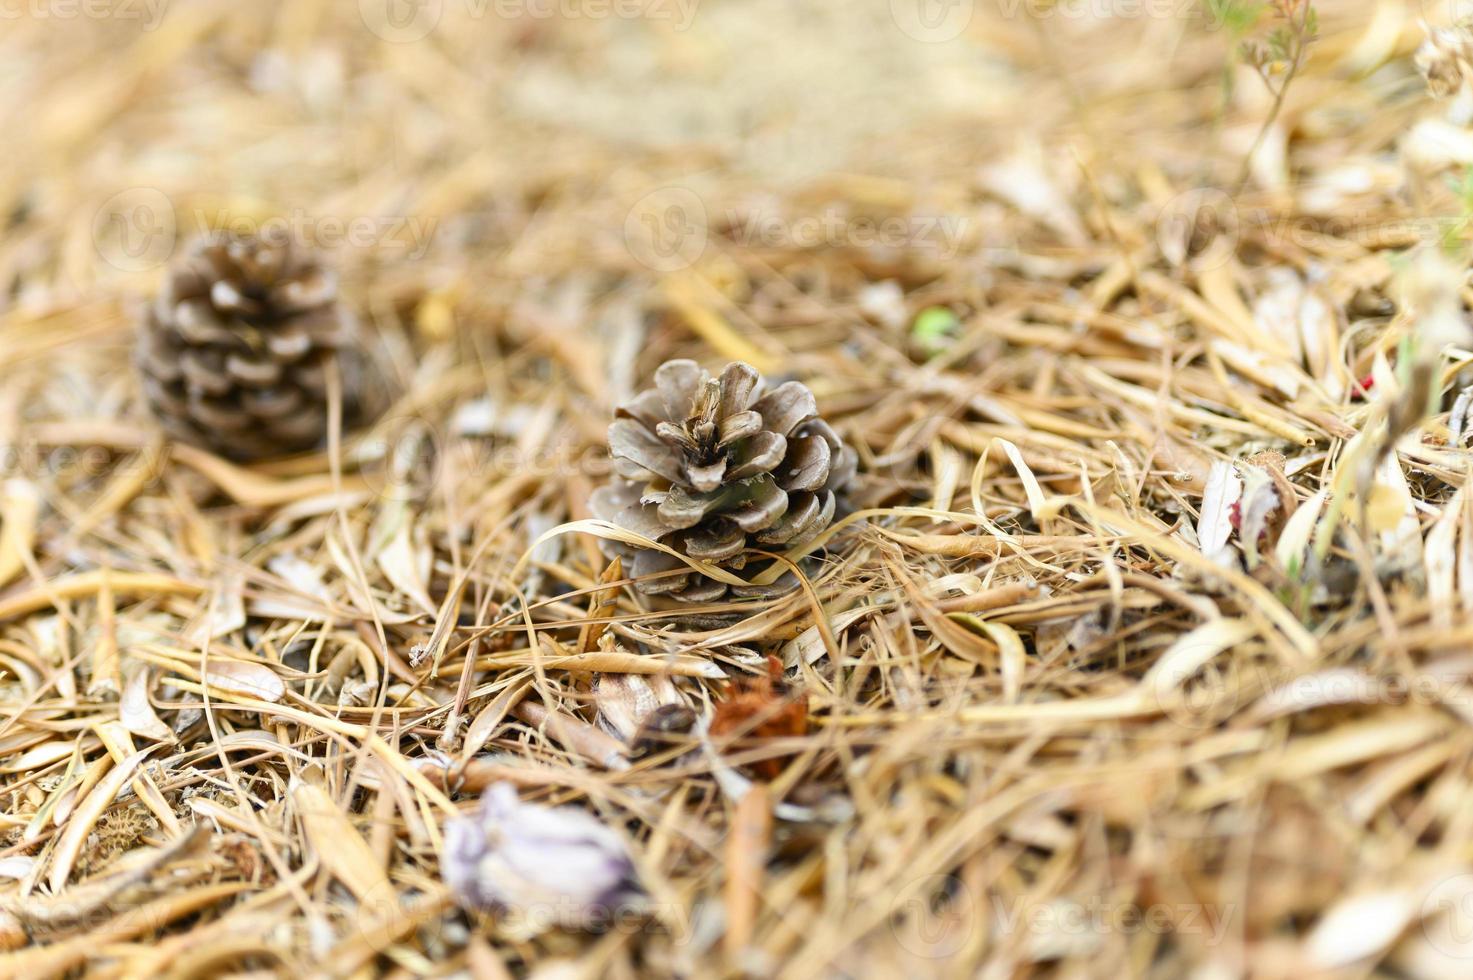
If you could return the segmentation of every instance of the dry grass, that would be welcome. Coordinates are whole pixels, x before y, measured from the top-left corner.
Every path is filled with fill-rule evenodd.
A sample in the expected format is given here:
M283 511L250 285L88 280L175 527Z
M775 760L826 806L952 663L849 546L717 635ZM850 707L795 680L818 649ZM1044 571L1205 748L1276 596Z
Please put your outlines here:
M980 6L960 40L924 44L897 30L883 5L863 15L706 0L690 21L490 16L450 1L426 39L386 44L349 4L176 4L157 19L15 17L0 36L0 111L9 151L0 167L0 442L7 450L0 506L0 931L3 976L391 975L1174 976L1467 976L1473 883L1473 498L1468 491L1465 170L1473 158L1466 104L1431 101L1411 62L1431 5L1333 4L1271 127L1269 95L1201 16L1018 17ZM863 461L853 513L824 540L804 590L696 623L645 603L600 555L587 511L610 409L672 355L802 377ZM340 433L326 453L245 469L157 439L126 366L132 310L177 242L205 226L245 227L281 215L334 250L348 296L393 352L405 396L373 433ZM511 917L457 909L438 878L441 827L498 779L534 800L587 807L627 836L651 905L603 932L525 929ZM799 732L630 751L630 673L708 718L732 694L758 698L769 653L808 708ZM1243 190L1230 190L1262 129Z

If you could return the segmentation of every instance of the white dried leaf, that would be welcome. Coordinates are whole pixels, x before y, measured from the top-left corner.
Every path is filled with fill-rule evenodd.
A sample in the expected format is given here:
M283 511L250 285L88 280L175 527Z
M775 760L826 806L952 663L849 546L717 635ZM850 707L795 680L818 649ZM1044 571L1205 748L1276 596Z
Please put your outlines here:
M148 691L151 672L145 665L138 665L130 668L119 701L119 721L128 732L155 741L174 741L173 731L157 716L148 698Z
M1371 492L1368 510L1372 527L1381 534L1382 547L1388 555L1396 555L1409 568L1422 564L1422 537L1414 499L1396 453L1390 453L1377 468Z
M1024 214L1038 219L1051 227L1067 244L1082 245L1088 237L1079 218L1066 195L1050 177L1048 166L1041 148L1035 145L1027 147L1009 159L984 167L978 175L978 183L985 190L1010 204Z
M1465 166L1473 162L1473 131L1442 119L1426 118L1417 122L1399 144L1402 158L1421 170L1435 172L1454 167Z
M1360 895L1341 900L1322 917L1307 940L1307 959L1312 966L1319 969L1331 969L1346 966L1381 952L1392 944L1411 921L1417 909L1413 894L1406 890L1391 890Z
M1452 627L1455 590L1456 555L1455 538L1467 506L1468 486L1466 482L1444 507L1441 514L1427 535L1424 548L1424 563L1426 571L1426 588L1432 622L1435 628L1444 629Z
M903 289L893 280L885 280L867 285L858 292L857 304L861 312L888 329L894 331L901 330L909 319Z
M1399 171L1392 165L1364 159L1358 159L1316 172L1313 182L1306 182L1298 191L1297 205L1304 213L1325 216L1334 215L1363 195L1373 193L1383 187L1394 186L1402 180Z
M1255 321L1260 329L1282 341L1296 360L1303 360L1302 336L1299 327L1300 310L1305 298L1304 283L1293 269L1275 266L1265 272L1266 287L1255 298L1252 309Z
M1255 634L1255 627L1243 620L1229 619L1217 619L1205 623L1174 641L1147 673L1140 683L1140 691L1151 703L1164 704L1171 693L1180 687L1214 657L1226 650L1245 642Z
M268 562L268 569L286 582L298 592L329 602L332 598L324 584L320 567L294 554L284 554L275 557Z
M495 434L499 413L498 405L489 398L481 398L462 404L457 410L451 422L451 430L454 435L462 437L488 437Z
M0 860L0 878L19 880L24 879L34 869L37 858L29 855L13 855Z
M285 695L285 684L275 672L265 665L233 660L211 659L207 664L205 675L207 683L212 687L241 696L278 703Z
M627 743L634 737L646 717L661 705L683 703L670 678L662 674L648 675L605 673L598 675L593 699L598 709L598 721L605 730Z
M376 557L376 562L394 587L409 598L421 610L432 616L437 614L437 606L429 595L421 570L421 562L413 541L413 518L409 515L399 526L394 535Z
M1220 565L1231 565L1235 555L1228 544L1233 532L1231 513L1232 507L1238 501L1242 491L1242 484L1231 462L1217 461L1212 464L1205 486L1202 505L1197 527L1197 537L1202 554Z
M1238 539L1245 555L1247 565L1250 570L1259 562L1258 541L1266 530L1270 516L1284 506L1277 487L1268 472L1262 467L1249 465L1241 469L1243 484L1238 504L1239 522Z
M1317 522L1328 498L1327 491L1321 490L1298 507L1286 522L1275 548L1275 553L1279 564L1291 578L1297 579L1304 566L1305 553Z

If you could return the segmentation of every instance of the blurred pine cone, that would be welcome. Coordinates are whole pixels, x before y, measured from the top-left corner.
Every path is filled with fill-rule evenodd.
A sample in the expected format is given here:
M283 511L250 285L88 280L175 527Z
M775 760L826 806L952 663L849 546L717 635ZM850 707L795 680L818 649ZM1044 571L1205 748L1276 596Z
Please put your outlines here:
M370 421L388 402L384 378L360 340L354 318L338 304L336 278L310 254L283 241L218 234L198 239L170 271L167 281L141 325L136 359L148 405L171 436L241 461L314 449L326 438L328 417L327 366L336 357L342 382L344 426Z
M763 380L747 363L732 363L715 379L691 360L671 360L655 373L656 386L619 408L608 435L617 477L594 492L589 505L595 516L655 540L691 558L734 571L747 568L749 547L772 551L786 550L813 538L832 523L840 495L854 478L857 456L818 415L815 398L805 385L792 380L762 394ZM632 561L629 569L636 579L662 572L686 571L639 581L638 588L646 594L667 594L684 601L711 602L726 595L728 586L698 573L663 552L608 541L609 550ZM770 587L733 587L736 596L776 594L796 585L789 573Z

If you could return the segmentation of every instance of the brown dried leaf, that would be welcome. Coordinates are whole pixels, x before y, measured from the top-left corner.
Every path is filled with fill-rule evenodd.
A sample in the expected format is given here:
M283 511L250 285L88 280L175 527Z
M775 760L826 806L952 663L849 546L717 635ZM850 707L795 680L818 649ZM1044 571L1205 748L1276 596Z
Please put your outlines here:
M790 692L784 679L782 664L774 657L768 656L768 673L762 676L737 678L732 683L730 696L718 704L709 729L711 737L735 736L757 740L794 737L806 734L808 726L807 695ZM761 759L751 765L753 772L766 779L774 779L781 774L792 755Z

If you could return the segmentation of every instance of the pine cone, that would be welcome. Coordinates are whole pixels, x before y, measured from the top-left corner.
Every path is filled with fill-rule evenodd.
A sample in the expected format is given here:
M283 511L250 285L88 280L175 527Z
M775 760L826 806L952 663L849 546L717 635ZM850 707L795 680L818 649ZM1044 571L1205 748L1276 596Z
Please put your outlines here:
M687 359L664 363L655 374L656 386L619 408L608 433L616 477L593 494L589 505L595 516L655 540L691 558L734 571L748 567L748 548L785 551L815 537L832 523L840 495L854 478L857 456L818 415L814 397L805 385L791 380L762 395L763 381L751 366L739 362L728 365L718 380ZM624 556L641 592L696 602L714 601L726 595L727 587L662 552L609 542L609 551ZM794 587L792 575L786 575L770 588L734 587L736 596L772 594ZM646 580L642 577L678 570L686 572Z
M335 356L342 380L344 424L349 427L369 420L387 401L383 378L360 343L355 321L337 302L336 278L313 257L283 241L212 234L197 241L170 271L167 282L142 323L136 358L148 404L170 436L236 459L253 459L313 449L326 437L328 408L326 367Z

